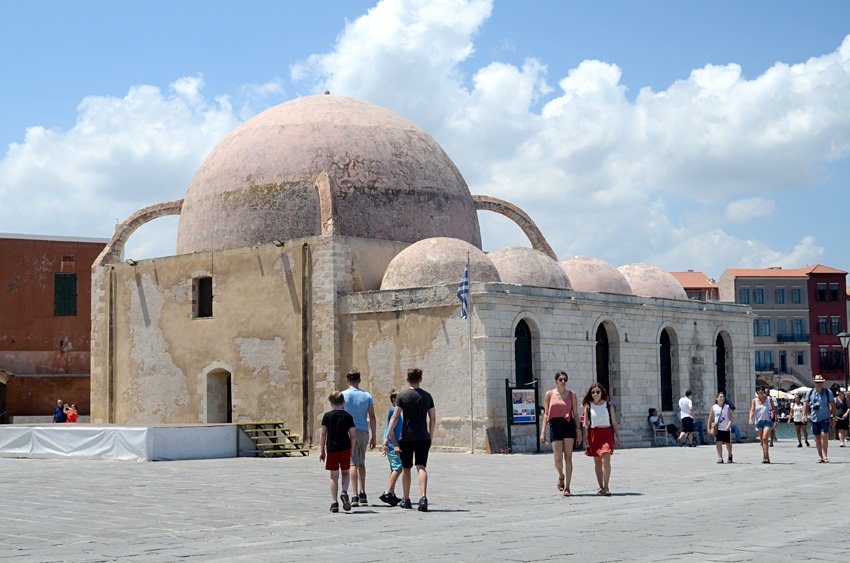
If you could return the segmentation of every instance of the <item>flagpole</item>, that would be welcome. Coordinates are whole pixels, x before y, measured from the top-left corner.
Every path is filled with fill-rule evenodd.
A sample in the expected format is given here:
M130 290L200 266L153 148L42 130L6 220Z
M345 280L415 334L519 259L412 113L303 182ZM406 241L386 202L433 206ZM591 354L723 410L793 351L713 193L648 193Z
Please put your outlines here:
M468 327L469 359L469 373L470 395L470 453L474 455L474 401L473 380L474 356L472 334L472 309L471 282L470 285L470 291L467 297L469 310L467 315ZM468 255L467 268L469 267L469 257Z

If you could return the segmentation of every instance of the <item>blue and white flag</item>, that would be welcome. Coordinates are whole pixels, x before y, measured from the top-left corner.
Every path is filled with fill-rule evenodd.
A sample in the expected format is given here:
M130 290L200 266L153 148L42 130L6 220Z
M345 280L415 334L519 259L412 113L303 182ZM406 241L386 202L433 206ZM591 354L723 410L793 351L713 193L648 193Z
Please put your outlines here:
M461 280L458 289L457 296L461 302L462 307L461 312L461 319L467 319L468 312L467 310L468 306L469 284L469 262L468 260Z

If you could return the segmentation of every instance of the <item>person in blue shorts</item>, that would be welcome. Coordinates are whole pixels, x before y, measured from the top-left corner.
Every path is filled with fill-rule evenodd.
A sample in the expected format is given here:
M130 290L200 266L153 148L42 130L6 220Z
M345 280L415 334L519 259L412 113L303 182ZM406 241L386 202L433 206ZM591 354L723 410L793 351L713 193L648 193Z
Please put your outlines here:
M390 394L391 405L387 419L387 426L383 437L384 451L382 455L388 458L391 471L386 491L380 496L380 500L392 506L398 505L401 500L395 493L394 489L398 479L402 473L402 464L400 456L395 451L392 442L388 440L387 435L395 408L395 403L398 393L394 388ZM394 430L397 443L401 438L401 434L403 421L399 421Z
M832 418L835 414L834 396L830 390L824 388L824 378L819 374L814 377L815 389L808 391L804 400L803 417L803 424L810 420L812 424L812 430L815 440L819 457L817 463L829 463L828 456L828 433Z

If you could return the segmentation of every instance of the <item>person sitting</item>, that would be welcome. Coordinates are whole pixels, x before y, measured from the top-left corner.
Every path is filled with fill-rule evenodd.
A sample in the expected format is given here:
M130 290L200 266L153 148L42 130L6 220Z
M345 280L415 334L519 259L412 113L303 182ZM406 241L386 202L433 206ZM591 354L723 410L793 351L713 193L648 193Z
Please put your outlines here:
M650 408L649 413L648 420L654 429L666 428L669 435L675 438L679 433L678 428L672 424L665 424L663 417L663 414L659 414L655 408Z

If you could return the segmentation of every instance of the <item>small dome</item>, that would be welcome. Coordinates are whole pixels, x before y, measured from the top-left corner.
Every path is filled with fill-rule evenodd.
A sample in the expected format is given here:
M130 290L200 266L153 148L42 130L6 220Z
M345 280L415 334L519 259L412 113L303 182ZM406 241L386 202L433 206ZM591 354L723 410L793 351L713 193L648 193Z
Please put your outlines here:
M391 261L385 272L380 290L389 290L432 286L450 283L459 283L462 278L468 256L470 263L470 282L500 282L500 276L495 266L486 254L468 242L452 238L438 237L423 240L413 244L402 251Z
M436 141L414 123L376 104L342 96L320 95L296 99L266 110L235 129L213 149L193 179L183 203L177 238L178 254L247 246L266 242L321 235L328 229L337 235L414 243L425 238L445 236L463 239L480 248L481 240L475 203L458 169Z
M629 264L618 268L628 281L634 294L640 296L687 300L687 295L681 284L669 273L657 267L646 264Z
M623 274L610 264L596 258L585 256L577 256L561 261L559 265L569 278L573 289L579 291L613 293L631 295L632 289Z
M495 266L503 283L541 287L565 289L571 288L570 280L555 260L536 250L526 247L507 247L492 252L486 255Z

